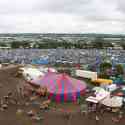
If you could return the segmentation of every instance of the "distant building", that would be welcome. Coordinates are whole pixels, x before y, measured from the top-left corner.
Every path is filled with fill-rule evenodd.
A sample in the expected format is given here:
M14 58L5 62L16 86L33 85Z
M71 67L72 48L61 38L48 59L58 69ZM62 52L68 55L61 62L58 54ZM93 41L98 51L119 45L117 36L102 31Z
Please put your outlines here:
M0 46L0 49L11 49L11 47L6 47Z

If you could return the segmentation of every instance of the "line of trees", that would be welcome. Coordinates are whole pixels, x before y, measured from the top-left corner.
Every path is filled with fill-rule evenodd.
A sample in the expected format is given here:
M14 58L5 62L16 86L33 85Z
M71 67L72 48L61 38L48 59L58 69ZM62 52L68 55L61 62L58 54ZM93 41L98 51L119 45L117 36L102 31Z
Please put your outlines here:
M22 48L20 47L25 48L30 48L30 42L24 41L19 42L15 41L10 44L11 48Z
M97 37L91 42L87 42L83 40L79 40L75 42L74 41L72 42L68 42L64 40L60 41L48 39L44 39L39 42L22 41L18 42L19 41L14 41L10 43L9 44L11 48L34 48L45 49L56 48L61 47L67 49L75 48L82 49L94 48L101 49L109 47L113 47L113 44L109 41L104 40L104 38L98 37ZM125 48L125 40L123 39L122 38L119 44L124 50ZM0 42L0 46L7 47L5 46L9 45L3 42Z

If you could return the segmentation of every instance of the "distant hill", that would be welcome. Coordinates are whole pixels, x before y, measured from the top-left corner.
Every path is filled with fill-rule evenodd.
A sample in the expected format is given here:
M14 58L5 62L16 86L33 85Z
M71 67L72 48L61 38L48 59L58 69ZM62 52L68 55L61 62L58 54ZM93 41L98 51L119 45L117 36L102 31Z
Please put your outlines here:
M4 34L6 33L2 34L0 34L0 37L18 37L22 36L27 37L35 37L39 36L48 37L95 37L110 38L125 38L125 35L123 34L99 34L93 33L79 34L72 34L60 33L62 34L54 33L43 33L45 34L41 33L20 33L14 34L8 33Z

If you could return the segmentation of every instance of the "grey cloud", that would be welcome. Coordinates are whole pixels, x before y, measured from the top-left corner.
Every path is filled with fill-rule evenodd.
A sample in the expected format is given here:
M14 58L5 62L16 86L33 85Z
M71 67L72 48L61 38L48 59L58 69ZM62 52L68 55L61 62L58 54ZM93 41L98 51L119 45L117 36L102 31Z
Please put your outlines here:
M55 13L63 13L67 14L74 15L81 17L87 20L98 21L114 21L112 20L119 21L125 21L124 17L121 12L117 11L118 7L118 6L120 3L118 2L119 0L75 0L77 1L71 0L61 0L63 1L57 0L46 0L46 2L39 5L38 9L44 12ZM121 1L123 0L120 0Z
M39 5L39 9L43 10L44 12L44 8L46 12L47 11L51 12L49 11L57 13L59 12L68 13L72 13L73 12L74 14L75 10L77 12L78 11L79 13L79 11L83 6L84 5L91 3L91 1L94 1L92 0L87 1L89 0L74 0L76 1L72 0L45 0L47 1L43 4L42 2L42 5L45 5L41 7Z
M124 31L124 30L125 22L124 24L125 18L125 9L124 5L125 1L123 0L10 0L0 0L0 32L110 32L116 32L120 33Z
M121 13L125 14L125 1L123 0L117 0L117 10L123 12Z
M19 13L17 14L25 13L29 13L33 12L33 11L37 5L39 1L40 0L10 0L12 1L8 0L1 0L0 3L0 14L12 14Z

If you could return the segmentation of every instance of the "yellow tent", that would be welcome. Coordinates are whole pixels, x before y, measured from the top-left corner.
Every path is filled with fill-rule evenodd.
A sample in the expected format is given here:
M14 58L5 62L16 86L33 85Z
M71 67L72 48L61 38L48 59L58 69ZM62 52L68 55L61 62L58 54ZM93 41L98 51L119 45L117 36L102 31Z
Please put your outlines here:
M98 78L97 80L92 81L92 82L100 84L112 84L114 82L112 80L108 79L102 79Z

